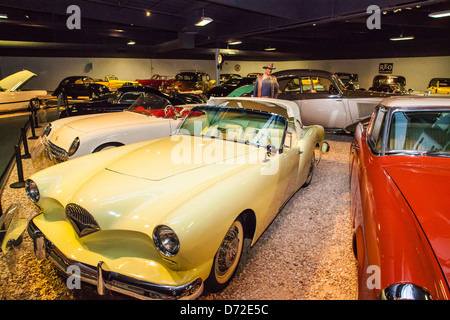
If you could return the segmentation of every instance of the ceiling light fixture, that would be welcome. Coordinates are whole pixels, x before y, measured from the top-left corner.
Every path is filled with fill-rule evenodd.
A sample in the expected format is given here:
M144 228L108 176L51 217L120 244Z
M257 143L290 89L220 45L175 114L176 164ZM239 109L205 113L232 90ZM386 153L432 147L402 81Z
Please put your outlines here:
M147 9L145 13L148 18L151 14L152 13L148 10Z
M135 45L135 41L131 40L126 44L129 45Z
M391 37L390 40L393 41L411 40L415 39L414 38L414 36L407 36L405 37L401 35L400 37Z
M228 45L235 45L242 44L242 41L236 40L238 41L230 41L229 40Z
M202 9L202 18L194 25L197 26L201 26L201 27L205 26L213 21L213 19L208 17L205 17L204 13L204 9Z
M0 14L0 19L8 19L8 18L7 14Z
M429 14L428 16L432 18L438 18L449 17L450 15L450 10L445 10L447 11L434 12Z
M276 51L276 48L270 47L263 49L266 51Z
M196 23L195 26L201 26L201 27L205 26L213 21L213 19L208 17L202 17L201 20Z

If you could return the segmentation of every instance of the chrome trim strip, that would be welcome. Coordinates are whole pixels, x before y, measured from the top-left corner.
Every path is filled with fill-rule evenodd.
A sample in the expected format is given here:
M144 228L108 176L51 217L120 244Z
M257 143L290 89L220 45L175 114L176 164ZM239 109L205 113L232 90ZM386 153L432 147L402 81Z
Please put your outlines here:
M46 157L51 161L54 163L60 163L68 160L69 158L68 153L63 149L50 142L48 138L47 138L43 140L45 152Z
M107 266L103 261L99 261L97 267L92 266L70 259L63 254L53 243L48 240L34 223L31 219L28 225L28 232L34 243L35 253L38 258L43 258L48 257L64 274L73 275L66 273L67 267L72 266L76 266L80 269L81 275L81 280L91 284L97 286L97 290L100 295L105 294L107 289L113 291L139 299L161 299L165 300L190 299L196 299L202 294L204 285L202 279L198 278L191 282L181 286L169 286L161 285L137 279L117 273L108 270ZM37 246L37 241L41 246ZM41 240L44 243L43 248Z

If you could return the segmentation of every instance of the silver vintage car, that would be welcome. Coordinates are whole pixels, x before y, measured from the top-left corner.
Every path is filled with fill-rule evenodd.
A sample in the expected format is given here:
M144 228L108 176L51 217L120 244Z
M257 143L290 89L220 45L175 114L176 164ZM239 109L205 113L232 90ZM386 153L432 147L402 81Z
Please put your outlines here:
M336 74L327 71L307 69L297 69L293 70L285 70L272 74L277 77L279 84L279 99L292 100L296 102L300 109L302 116L302 120L305 125L320 124L328 131L335 132L353 132L358 123L369 119L376 105L384 98L393 95L376 92L348 90Z

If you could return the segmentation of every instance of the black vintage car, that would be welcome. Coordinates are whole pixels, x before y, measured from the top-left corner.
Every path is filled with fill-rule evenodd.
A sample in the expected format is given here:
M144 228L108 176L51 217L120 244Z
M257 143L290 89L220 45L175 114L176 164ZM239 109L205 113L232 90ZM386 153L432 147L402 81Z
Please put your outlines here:
M222 84L213 88L206 93L207 97L221 97L228 96L231 92L240 87L246 85L252 84L255 82L256 78L250 77L239 77L237 78L233 78Z
M116 91L117 92L104 94L97 97L89 102L75 104L66 108L59 116L59 118L63 118L71 116L122 111L131 106L137 99L145 94L157 95L166 99L173 105L194 104L199 104L207 102L201 97L194 94L183 94L175 92L168 94L162 92L154 88L142 86L123 86Z
M63 79L58 86L54 91L53 95L58 96L64 92L66 96L75 99L79 97L87 97L92 98L96 96L110 92L109 88L106 86L95 82L95 80L87 76L70 76Z
M358 74L351 73L337 72L336 73L336 74L344 84L347 90L360 90L359 84L358 81Z
M368 89L371 91L390 93L404 94L408 92L405 88L406 84L406 80L404 76L384 75L378 75L374 77L372 87Z

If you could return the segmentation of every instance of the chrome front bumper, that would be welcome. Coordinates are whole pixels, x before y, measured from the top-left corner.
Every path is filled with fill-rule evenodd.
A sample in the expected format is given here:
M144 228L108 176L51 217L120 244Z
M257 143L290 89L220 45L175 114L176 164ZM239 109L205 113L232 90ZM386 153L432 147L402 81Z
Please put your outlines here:
M200 277L187 284L180 286L168 286L160 285L140 280L107 270L105 262L99 261L96 267L72 260L67 257L50 242L37 227L31 219L28 225L28 233L33 240L35 256L39 259L49 258L64 274L74 276L74 273L67 273L68 266L75 266L79 268L81 280L96 286L98 294L103 295L109 290L140 299L161 299L165 300L188 299L195 299L199 297L203 291L203 282Z

